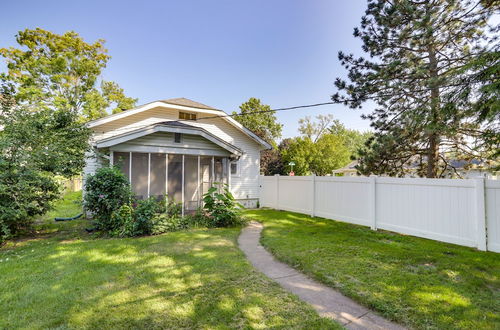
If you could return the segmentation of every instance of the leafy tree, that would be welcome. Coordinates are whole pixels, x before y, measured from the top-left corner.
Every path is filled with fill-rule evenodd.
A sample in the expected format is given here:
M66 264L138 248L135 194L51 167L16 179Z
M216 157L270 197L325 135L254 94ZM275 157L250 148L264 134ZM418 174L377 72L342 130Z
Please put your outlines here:
M74 113L62 110L52 109L43 109L37 112L15 104L14 98L11 94L14 88L7 85L3 87L0 93L0 125L2 129L0 133L0 241L30 227L34 216L43 214L51 207L51 202L59 197L59 187L55 179L55 175L71 176L80 173L84 165L84 155L88 147L87 142L91 132L80 122Z
M281 137L282 128L282 124L278 123L276 116L271 110L270 106L262 104L260 99L254 98L253 97L241 105L239 115L237 112L233 112L233 118L252 131L258 136L274 146L272 150L265 150L261 152L261 158L260 162L261 172L267 175L271 175L271 171L267 170L271 167L270 162L275 162L277 154L276 147L276 140Z
M420 166L420 174L429 177L442 177L448 165L445 153L455 152L465 158L478 158L489 153L494 146L480 142L484 137L496 132L490 128L498 124L498 118L494 119L494 125L486 125L481 109L475 106L478 89L488 85L477 78L473 84L470 77L481 76L481 72L491 77L482 65L470 65L492 50L495 54L498 50L496 44L498 27L488 27L488 20L498 6L498 1L451 1L439 0L417 1L404 0L400 1L369 0L367 10L361 21L361 27L354 30L354 35L363 41L363 50L369 57L356 57L352 54L339 53L339 60L348 71L349 82L339 78L334 82L339 91L331 97L333 101L345 104L353 108L359 108L368 100L374 101L378 106L373 112L365 117L369 119L375 131L374 137L368 141L369 148L361 154L359 170L365 174L373 173L397 175L404 175L407 164L417 162Z
M292 161L295 163L294 172L298 175L308 175L312 173L319 175L331 174L333 170L346 165L349 161L349 151L345 144L343 137L328 133L320 136L315 143L309 136L295 138L290 143L287 149L283 151L283 161L285 165ZM287 172L290 169L286 168Z
M331 134L342 137L344 139L344 143L350 153L351 159L357 159L361 150L363 149L366 143L373 134L369 131L363 132L353 129L349 129L344 126L339 120L334 120L333 124L328 129Z
M299 133L300 133L315 142L325 133L329 133L328 132L329 127L335 123L335 120L332 114L323 115L321 114L316 117L316 121L313 121L309 115L304 118L299 120Z
M137 100L126 96L123 90L115 82L102 81L100 88L97 88L99 76L110 58L104 46L104 40L99 40L91 44L87 43L76 33L71 31L60 35L38 28L33 30L27 29L18 33L16 40L21 48L0 48L0 55L6 59L8 71L0 75L1 78L14 84L16 90L15 95L17 104L28 105L32 110L51 109L58 109L78 113L84 121L96 119L107 115L106 109L114 104L113 112L117 112L134 106Z
M265 175L272 175L279 174L284 175L288 173L289 169L283 159L283 155L289 147L292 141L289 137L281 141L277 148L261 153L261 172ZM265 164L265 167L262 165Z
M252 131L257 135L269 143L274 145L276 140L281 137L282 128L282 124L278 123L276 116L271 110L269 105L262 104L260 99L254 98L253 97L241 105L239 115L237 112L233 112L233 118Z

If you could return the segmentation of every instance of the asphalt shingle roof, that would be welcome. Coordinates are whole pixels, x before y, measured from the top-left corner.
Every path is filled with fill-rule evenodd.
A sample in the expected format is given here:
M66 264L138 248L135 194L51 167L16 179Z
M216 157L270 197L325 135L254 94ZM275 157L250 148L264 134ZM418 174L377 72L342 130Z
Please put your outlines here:
M201 103L185 98L174 98L170 99L163 100L161 101L170 104L183 106L212 110L220 110Z

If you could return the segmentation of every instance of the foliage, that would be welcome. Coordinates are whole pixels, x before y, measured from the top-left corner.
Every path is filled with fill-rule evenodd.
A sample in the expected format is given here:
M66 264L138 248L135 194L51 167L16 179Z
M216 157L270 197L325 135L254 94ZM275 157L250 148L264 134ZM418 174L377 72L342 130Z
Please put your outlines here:
M129 204L131 196L130 185L127 179L117 167L102 167L97 170L95 174L90 175L86 178L85 187L84 206L86 210L91 212L96 224L97 229L110 232L118 228L120 224L112 222L112 216L113 212L119 209L122 205Z
M254 98L253 97L241 105L240 108L239 117L237 112L233 112L233 118L239 122L244 126L269 143L274 144L276 139L281 138L282 127L283 125L277 122L276 115L271 110L270 106L262 104L260 99Z
M112 213L110 222L114 228L110 233L114 236L123 237L129 237L136 236L137 228L135 221L134 214L134 209L128 204L123 204L117 209Z
M154 235L182 230L190 228L190 225L187 217L182 217L178 215L170 215L166 213L160 213L155 215L152 219L152 229L151 233Z
M189 214L184 217L188 227L191 228L207 228L211 227L211 219L208 214L207 211L202 208L198 208L194 214Z
M55 175L72 176L80 173L84 165L84 155L88 148L89 130L81 124L73 113L58 110L46 109L34 112L24 106L15 105L12 87L4 83L0 92L0 126L2 130L0 134L0 229L2 237L18 234L20 230L27 230L33 222L33 216L42 215L50 209L51 203L59 197L59 187Z
M147 235L151 233L152 227L152 220L155 215L160 212L161 207L159 203L155 197L150 197L150 198L138 201L135 210L135 215L134 224L129 236L134 236Z
M249 129L261 138L273 146L273 149L269 150L265 150L261 152L260 167L262 173L268 174L270 165L269 162L272 162L276 157L276 140L281 137L282 127L283 125L278 122L275 113L270 111L271 109L269 105L262 104L260 99L254 98L253 97L240 106L240 117L237 112L233 112L233 118Z
M242 224L246 221L240 216L240 208L244 207L237 202L236 202L229 189L227 184L214 183L214 184L203 196L203 200L204 204L203 208L210 220L209 225L211 227L229 227Z
M283 160L286 165L291 161L295 162L294 171L296 175L308 175L312 174L321 175L331 174L333 170L346 165L349 161L349 151L345 145L345 141L342 137L327 133L320 136L315 143L308 137L298 137L291 140L287 149L283 151ZM288 172L290 167L286 166Z
M500 286L498 279L500 272L500 254L480 251L466 247L383 231L373 231L366 227L295 213L270 210L248 210L245 215L265 224L261 243L280 260L289 264L328 286L377 311L386 317L396 321L410 329L497 329L500 324L500 301L498 297Z
M77 33L72 31L59 35L36 27L34 30L27 29L19 32L16 38L19 48L0 48L0 54L7 62L7 72L0 75L1 79L14 83L15 89L16 104L28 105L36 111L44 109L55 109L77 113L82 120L86 121L106 116L106 109L112 104L116 105L112 112L120 111L134 106L137 100L125 96L123 90L116 83L103 81L100 89L96 87L98 83L98 79L110 58L104 46L104 40L99 40L92 44L86 43Z
M35 170L28 166L19 166L14 169L9 162L0 156L0 244L10 237L18 235L19 233L30 229L33 222L33 218L38 215L42 215L50 210L52 202L59 198L59 187L57 183L50 174Z
M171 200L168 197L161 201L160 200L158 212L161 213L165 213L170 217L177 217L181 215L182 209L182 203L178 203L173 200Z
M328 133L328 128L336 122L332 114L323 115L321 114L317 116L314 122L309 115L299 120L299 133L308 138L315 143L323 134Z
M328 129L331 134L341 137L344 141L345 145L349 151L351 159L356 159L360 156L360 151L364 148L367 142L374 134L368 131L363 132L353 129L349 129L344 126L339 120L334 120L332 124Z
M281 141L277 148L273 148L272 150L267 150L261 153L261 172L265 175L285 174L288 173L289 169L283 158L284 154L293 140L289 138L286 138Z
M497 38L498 26L490 27L488 21L497 7L497 1L399 1L369 0L366 13L361 20L361 27L354 30L354 36L360 38L367 56L357 58L352 54L339 53L339 60L348 71L348 81L338 78L335 82L338 92L331 97L333 101L358 109L368 101L375 102L378 107L370 114L363 117L370 120L375 132L374 137L367 142L368 149L361 153L359 170L364 174L385 174L403 176L407 166L415 163L420 166L420 175L431 177L442 177L450 166L445 154L453 153L465 159L492 157L498 144L484 143L485 138L498 133L498 117L487 123L481 107L475 105L495 103L495 76L495 69L489 71L483 56L493 50L493 55L498 52ZM481 91L486 92L477 103Z

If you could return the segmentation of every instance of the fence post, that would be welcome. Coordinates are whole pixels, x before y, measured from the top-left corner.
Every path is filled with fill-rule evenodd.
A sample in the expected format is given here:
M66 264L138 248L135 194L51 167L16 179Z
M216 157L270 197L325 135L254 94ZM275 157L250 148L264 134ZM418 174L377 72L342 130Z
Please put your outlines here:
M315 203L316 195L315 191L316 183L316 175L314 174L312 174L312 183L311 181L312 186L311 199L312 197L311 204L311 217L314 218L315 216Z
M278 210L279 210L279 179L280 175L278 174L275 175L276 187L276 194L275 209Z
M476 219L477 247L479 250L486 251L487 249L487 239L486 224L485 201L485 186L484 177L479 177L475 179L475 191Z
M371 224L370 226L372 230L377 230L376 208L376 185L377 177L376 175L372 175L369 177L370 181L369 183L370 187L369 189L370 193L370 216Z

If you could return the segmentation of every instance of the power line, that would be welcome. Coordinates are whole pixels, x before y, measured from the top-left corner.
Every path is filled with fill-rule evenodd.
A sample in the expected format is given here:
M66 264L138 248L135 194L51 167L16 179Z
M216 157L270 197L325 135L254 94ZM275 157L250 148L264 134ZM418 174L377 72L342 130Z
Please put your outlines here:
M335 102L326 102L322 103L318 103L305 105L281 108L266 110L259 111L247 113L233 114L227 114L212 116L197 118L193 120L179 120L188 122L191 121L198 121L206 119L210 119L230 117L236 117L256 114L261 113L275 112L282 111L286 111L298 109L315 107L327 105L336 104ZM144 126L140 126L124 127L112 130L113 132L130 131L132 127L138 129L150 126L145 124ZM178 119L174 121L179 121Z
M196 121L207 119L219 118L230 117L238 117L248 115L252 115L261 113L265 113L283 111L293 110L298 109L314 107L322 106L326 105L337 104L334 102L323 102L325 103L320 103L305 105L281 108L266 110L251 112L247 113L233 114L228 114L213 116L197 118Z

